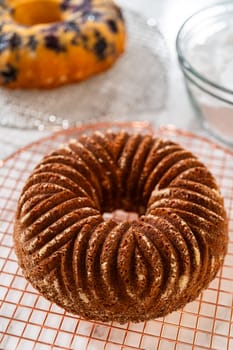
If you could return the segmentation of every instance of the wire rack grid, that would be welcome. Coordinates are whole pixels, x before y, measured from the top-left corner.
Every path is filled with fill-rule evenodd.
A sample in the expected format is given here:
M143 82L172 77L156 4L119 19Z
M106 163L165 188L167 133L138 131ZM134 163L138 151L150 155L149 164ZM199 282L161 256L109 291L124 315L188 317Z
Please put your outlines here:
M0 271L0 350L47 350L51 349L62 350L167 350L215 349L228 350L233 349L233 179L233 152L221 147L202 137L170 127L163 127L154 131L149 124L141 122L111 124L104 123L61 131L21 149L0 163ZM105 130L109 128L118 130L123 128L133 132L152 132L157 136L174 140L178 142L196 154L210 169L217 179L224 197L229 220L229 243L228 252L223 267L209 287L193 302L186 305L182 310L174 312L166 317L137 324L129 323L122 325L113 322L109 323L95 322L88 321L80 317L71 315L60 308L44 299L24 278L18 266L13 247L12 236L15 211L18 198L24 182L34 167L44 155L62 143L73 137L96 130ZM115 218L121 220L125 218L122 212L115 212Z

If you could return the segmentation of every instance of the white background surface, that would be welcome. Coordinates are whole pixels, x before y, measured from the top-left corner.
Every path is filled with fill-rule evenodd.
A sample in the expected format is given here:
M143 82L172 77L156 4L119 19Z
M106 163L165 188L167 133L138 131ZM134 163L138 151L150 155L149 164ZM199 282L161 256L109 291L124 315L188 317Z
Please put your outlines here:
M160 29L165 38L169 52L170 64L169 69L170 91L166 110L159 115L155 116L156 125L173 124L179 128L188 130L211 137L203 128L196 112L193 108L190 102L185 88L182 74L179 69L176 56L175 47L175 39L178 29L186 18L194 12L205 6L215 3L213 0L124 0L118 0L121 5L125 5L144 14L147 18L155 18ZM2 159L18 148L32 141L40 138L48 134L48 131L41 132L37 131L26 131L14 129L0 128L0 159ZM226 349L226 345L222 345L222 336L216 336L214 340L214 348ZM220 313L226 310L230 312L230 309L219 307L217 315L220 319L229 319L231 315L225 314L220 317ZM208 322L205 325L201 324L199 328L210 327L211 320L206 318L200 318L199 322L203 321ZM213 303L213 291L207 292L204 297L208 300ZM232 303L232 295L226 294L227 297L231 297L231 300L219 300L220 303L227 305ZM203 344L208 344L209 339L203 338L198 338L200 347ZM216 330L218 326L221 335L221 328L226 322L220 321L216 323ZM172 323L177 324L177 319L171 319L179 314L172 314L169 320ZM205 304L205 298L202 302L203 307L207 305L209 310L211 305ZM37 313L35 322L41 322ZM213 313L209 315L213 318L215 316L213 307ZM197 338L201 334L207 335L197 331ZM172 336L171 331L172 328L168 328L170 336ZM29 330L30 333L35 332L34 328ZM183 318L186 325L188 324L187 319ZM163 347L168 349L167 342ZM153 327L153 335L156 328L157 327ZM207 151L211 152L213 150L209 149ZM18 330L16 326L14 331ZM183 333L180 332L180 338ZM48 333L49 337L53 336ZM188 341L185 337L183 340ZM59 339L60 345L62 340ZM10 349L14 348L13 344ZM223 175L219 174L220 178ZM228 264L232 263L232 259L229 263ZM22 349L27 349L23 346Z
M184 83L182 74L178 66L175 48L175 39L178 31L185 19L195 12L207 6L217 2L213 0L128 0L117 0L122 7L126 6L139 12L149 18L154 18L165 39L169 54L169 69L168 73L170 86L166 111L154 116L154 121L155 125L159 125L172 124L180 128L203 134L206 136L212 137L203 128L197 111L195 111L189 99ZM25 131L13 129L0 128L0 159L2 159L21 146L48 134L48 132L29 131Z

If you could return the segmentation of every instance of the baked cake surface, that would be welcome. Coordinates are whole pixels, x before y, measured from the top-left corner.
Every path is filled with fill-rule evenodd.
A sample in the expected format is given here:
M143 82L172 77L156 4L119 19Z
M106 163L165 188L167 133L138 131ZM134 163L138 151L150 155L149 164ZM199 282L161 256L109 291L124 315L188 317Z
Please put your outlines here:
M121 9L117 6L113 0L0 0L0 85L9 88L38 88L43 89L54 88L62 85L81 81L110 68L125 50L126 42L126 32L125 23Z
M104 134L97 132L88 136L84 135L44 157L32 173L24 187L18 203L14 234L15 249L25 277L48 299L56 303L68 311L94 320L126 322L131 321L137 322L163 316L182 307L188 302L194 300L216 275L223 262L227 247L227 221L223 201L217 183L207 167L191 153L172 141L162 140L149 135L131 135L124 131L116 133L109 131ZM111 219L105 220L102 214L116 209L138 212L139 217L135 220L118 223Z

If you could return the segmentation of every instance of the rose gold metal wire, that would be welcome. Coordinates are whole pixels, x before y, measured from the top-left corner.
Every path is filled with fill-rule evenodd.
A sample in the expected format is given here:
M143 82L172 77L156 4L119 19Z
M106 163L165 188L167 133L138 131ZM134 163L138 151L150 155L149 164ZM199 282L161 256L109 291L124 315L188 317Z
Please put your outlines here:
M220 292L233 300L233 291L221 286L222 281L233 284L233 266L227 263L223 266L229 270L229 275L226 276L222 269L218 275L217 287L208 287L209 292L217 293L216 302L211 300L205 300L202 293L197 300L197 310L184 309L177 312L178 321L174 324L166 317L153 321L154 332L146 330L149 323L144 322L140 330L131 328L131 323L123 326L112 322L107 324L100 322L91 322L77 316L71 316L67 313L59 309L54 311L54 304L50 303L47 309L37 306L40 295L27 284L24 289L16 286L17 278L22 276L18 268L16 271L4 271L8 263L14 263L16 258L12 254L13 248L4 242L12 235L12 218L17 201L12 197L15 192L19 191L18 187L22 185L22 179L28 175L35 164L34 156L41 157L62 142L66 142L69 138L96 130L117 129L126 129L133 132L153 133L159 137L173 139L188 148L200 157L204 157L213 172L217 172L221 183L228 179L228 184L222 187L227 193L229 205L228 210L229 220L232 228L233 218L233 181L229 186L229 182L233 177L233 151L223 147L201 136L169 126L154 130L148 122L127 122L123 123L101 123L60 131L22 148L1 162L0 171L1 188L6 191L7 195L0 198L5 203L2 209L8 216L0 219L4 227L0 241L0 252L9 248L8 254L3 258L2 273L12 281L7 285L3 285L0 277L0 289L5 287L6 291L2 295L1 303L4 308L13 307L14 311L10 315L0 314L0 321L6 321L5 327L0 327L0 349L5 350L4 339L15 340L17 350L25 350L24 340L32 343L31 349L49 349L76 350L73 343L76 338L83 341L84 347L77 350L89 350L92 343L96 341L96 350L121 350L147 350L144 346L144 340L151 339L156 340L158 350L164 348L164 341L169 345L169 350L186 348L195 349L217 349L214 343L214 335L222 338L229 350L233 343L233 305L228 305L220 300ZM60 329L67 316L76 322L73 331ZM217 322L224 322L228 323L227 335L219 333L215 326ZM197 344L197 335L199 331L211 340L209 344ZM57 343L60 332L64 332L69 337L69 341L66 346ZM29 310L27 319L20 319L17 314L20 305ZM218 307L224 307L229 313L227 322L217 314ZM25 333L29 326L39 327L39 331L35 337L31 337ZM209 330L199 328L199 324L200 318L213 323ZM193 332L193 341L180 339L181 331ZM35 312L44 314L43 320L40 325L31 319ZM42 336L44 330L56 332L52 342ZM107 328L106 336L97 336L95 332L96 326ZM53 315L58 321L58 327L46 324L49 315ZM11 328L15 321L22 325L21 332L15 335ZM211 315L201 314L202 305L215 309ZM23 299L28 295L35 298L32 305L23 305ZM191 319L197 318L194 326L182 323L185 316ZM22 294L17 301L8 300L9 295L14 292ZM129 334L134 335L138 340L137 344L126 339ZM111 339L111 334L115 331L122 335L121 339ZM172 339L169 333L169 329L176 327L176 333ZM231 230L229 242L233 247L233 234ZM6 183L9 179L16 183L11 187ZM85 332L80 328L81 324L91 331ZM216 155L214 151L220 152L219 159L216 163ZM228 253L228 257L233 257L233 250ZM23 161L24 167L18 167ZM13 174L17 170L18 178ZM29 157L22 157L28 152ZM1 176L1 169L5 171ZM224 174L227 169L229 174ZM154 330L159 327L159 332ZM206 155L206 151L212 150ZM8 206L12 201L12 207Z

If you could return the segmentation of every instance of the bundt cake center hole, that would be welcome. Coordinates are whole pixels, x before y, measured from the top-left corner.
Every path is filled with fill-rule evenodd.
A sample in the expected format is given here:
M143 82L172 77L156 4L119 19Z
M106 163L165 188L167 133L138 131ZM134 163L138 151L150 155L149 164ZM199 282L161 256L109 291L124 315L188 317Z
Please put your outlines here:
M117 209L112 212L104 212L103 216L106 221L112 219L117 222L129 221L133 221L138 219L139 215L137 212L133 212L127 211L121 209Z
M40 24L52 23L61 21L63 20L62 13L59 6L58 2L54 0L28 0L30 1L20 3L14 6L12 9L13 16L15 21L22 25L29 26Z

